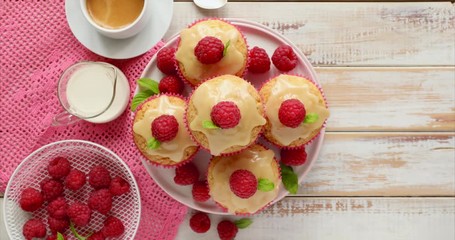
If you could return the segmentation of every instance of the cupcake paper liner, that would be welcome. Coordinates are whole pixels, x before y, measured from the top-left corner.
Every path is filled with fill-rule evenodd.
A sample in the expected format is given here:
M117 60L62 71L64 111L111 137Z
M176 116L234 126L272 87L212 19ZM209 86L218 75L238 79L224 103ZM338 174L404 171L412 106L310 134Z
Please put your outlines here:
M176 168L184 165L192 161L198 152L199 151L199 147L197 144L196 148L198 148L192 154L182 161L175 164L163 164L150 159L149 157L140 150L135 141L134 142L138 150L144 158L148 160L148 162L155 166L157 166L167 168ZM138 112L142 110L143 106L148 102L157 99L162 96L174 97L178 98L182 100L187 104L188 102L186 98L180 95L171 93L163 93L155 95L154 95L148 98L143 102L139 105L134 113L133 121L133 123L135 119ZM131 135L134 140L134 132L132 128L131 129ZM185 116L183 120L185 123ZM186 108L185 106L185 110L186 112ZM190 136L191 138L191 134L189 134Z

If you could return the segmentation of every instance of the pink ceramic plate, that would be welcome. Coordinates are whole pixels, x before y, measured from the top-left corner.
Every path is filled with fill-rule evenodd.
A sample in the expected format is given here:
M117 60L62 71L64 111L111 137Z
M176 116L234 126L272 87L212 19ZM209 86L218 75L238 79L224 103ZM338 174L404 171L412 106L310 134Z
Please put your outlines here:
M270 57L278 46L284 44L290 45L294 48L299 60L297 67L288 73L303 75L319 84L319 83L313 68L308 60L294 44L283 36L270 28L254 22L237 19L226 19L240 29L246 37L250 49L257 46L265 49ZM161 188L176 200L187 206L200 211L215 214L230 214L225 212L212 200L202 203L193 201L191 190L192 186L181 186L174 183L173 178L175 174L175 170L158 167L148 163L146 159L141 159L150 175ZM316 160L324 138L325 127L319 136L306 148L308 156L307 161L303 166L293 167L298 177L300 184ZM272 64L270 72L262 74L248 74L244 77L258 88L267 80L281 73ZM164 76L156 67L156 54L148 64L143 72L141 77L147 77L158 81ZM211 155L208 152L201 150L196 156L194 161L202 175L206 174L208 163ZM280 186L280 191L278 196L273 203L278 201L290 193L282 186ZM164 47L176 47L178 40L178 35L174 35ZM274 151L279 157L279 150L260 137L259 141ZM189 86L186 86L184 95L188 96L188 94L191 90Z

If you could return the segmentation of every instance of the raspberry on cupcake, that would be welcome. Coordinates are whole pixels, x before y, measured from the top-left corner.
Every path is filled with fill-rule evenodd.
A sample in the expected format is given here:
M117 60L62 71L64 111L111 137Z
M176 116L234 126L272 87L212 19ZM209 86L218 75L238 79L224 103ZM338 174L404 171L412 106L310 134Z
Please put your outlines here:
M298 148L308 143L318 135L330 113L321 90L311 81L302 77L298 76L283 74L271 79L263 85L259 92L265 104L267 123L264 128L264 136L271 142L280 147L291 148Z
M183 98L177 96L165 95L160 95L151 98L141 105L138 109L135 115L133 125L133 136L135 144L144 156L153 163L164 166L173 167L180 165L191 159L198 150L197 144L192 141L189 134L186 129L183 118L187 104Z
M204 148L210 151L211 155L221 155L232 154L244 149L255 142L258 136L266 122L263 116L264 110L259 95L254 87L243 79L233 75L223 75L206 81L195 90L190 98L186 115L187 124L193 138Z
M239 76L243 76L247 65L248 51L246 41L240 31L233 25L225 21L213 19L200 21L181 31L179 43L175 55L179 72L188 82L195 86L199 84L206 79L224 74L230 74Z
M231 156L214 156L210 162L207 175L210 192L210 194L214 201L231 213L240 214L252 214L262 209L275 199L278 193L280 182L280 170L273 151L267 149L261 145L255 144L241 152Z

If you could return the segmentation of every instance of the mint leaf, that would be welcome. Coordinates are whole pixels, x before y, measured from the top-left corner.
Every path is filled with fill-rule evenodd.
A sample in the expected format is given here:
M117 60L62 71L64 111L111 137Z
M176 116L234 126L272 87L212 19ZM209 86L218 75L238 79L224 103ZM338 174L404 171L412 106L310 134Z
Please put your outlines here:
M156 149L160 147L160 142L154 138L153 137L147 141L147 147L151 149Z
M65 240L63 235L59 232L57 232L57 240Z
M78 234L78 233L74 227L74 225L70 220L70 227L71 231L75 237L79 240L86 240L86 237L84 237Z
M234 224L240 229L244 229L248 227L248 226L252 224L252 220L247 218L242 218L242 219L235 221Z
M226 55L228 47L230 46L230 40L227 40L229 41L225 44L223 52L223 57Z
M146 90L138 93L133 97L131 105L131 111L135 111L137 107L149 97L155 94L150 90Z
M258 181L258 190L265 192L272 191L275 187L274 183L268 179L260 178Z
M314 123L319 119L319 115L316 113L310 113L306 115L304 120L303 123Z
M219 129L219 127L212 122L213 121L207 120L205 122L204 120L202 124L203 128L210 129Z
M141 87L147 90L151 90L154 94L158 94L159 92L158 82L155 81L149 78L140 78L142 79L138 79L137 82Z
M291 167L281 164L280 167L281 167L281 171L282 181L285 188L287 190L292 194L296 194L298 190L298 178L297 176Z

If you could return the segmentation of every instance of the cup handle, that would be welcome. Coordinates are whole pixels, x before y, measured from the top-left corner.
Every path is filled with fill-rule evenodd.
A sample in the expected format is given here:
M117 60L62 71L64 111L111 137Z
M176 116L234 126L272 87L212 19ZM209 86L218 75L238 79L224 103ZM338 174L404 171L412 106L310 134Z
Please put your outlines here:
M81 120L81 119L73 115L72 115L65 111L63 111L54 116L52 124L52 126L64 126L73 124Z

